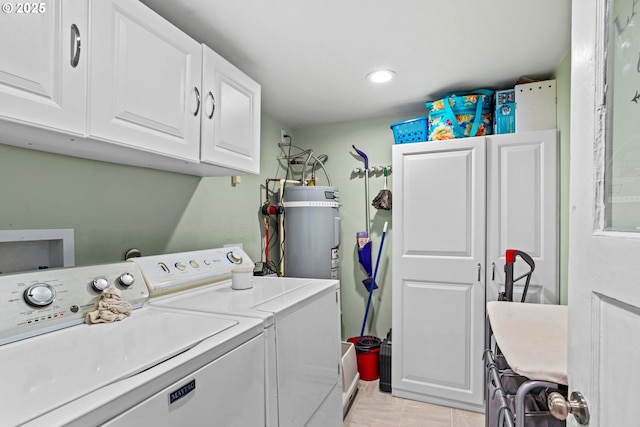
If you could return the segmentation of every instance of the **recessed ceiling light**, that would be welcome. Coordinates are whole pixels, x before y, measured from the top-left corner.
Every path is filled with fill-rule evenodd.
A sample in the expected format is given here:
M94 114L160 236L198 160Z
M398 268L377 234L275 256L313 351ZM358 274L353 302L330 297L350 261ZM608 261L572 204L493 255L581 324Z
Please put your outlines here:
M374 83L385 83L395 78L396 73L390 70L378 70L380 71L375 71L367 75L367 80Z

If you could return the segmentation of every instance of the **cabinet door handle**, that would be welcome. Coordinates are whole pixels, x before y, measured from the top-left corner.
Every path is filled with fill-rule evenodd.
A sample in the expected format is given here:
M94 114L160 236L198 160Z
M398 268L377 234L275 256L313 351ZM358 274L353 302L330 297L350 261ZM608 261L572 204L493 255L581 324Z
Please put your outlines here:
M492 262L492 281L496 280L495 279L495 262Z
M194 111L193 115L196 116L198 115L201 104L201 100L200 93L197 87L194 87L194 89L196 96L197 103L195 113Z
M211 91L209 91L207 97L208 99L210 96L212 104L212 108L210 114L207 115L209 119L213 119L212 118L214 114L216 105L215 100L215 98Z
M481 280L481 265L479 262L477 265L477 281L480 282Z
M74 68L78 65L80 57L81 46L81 42L80 33L78 28L75 24L71 24L71 43L70 52L71 50L70 58L71 56L70 65Z

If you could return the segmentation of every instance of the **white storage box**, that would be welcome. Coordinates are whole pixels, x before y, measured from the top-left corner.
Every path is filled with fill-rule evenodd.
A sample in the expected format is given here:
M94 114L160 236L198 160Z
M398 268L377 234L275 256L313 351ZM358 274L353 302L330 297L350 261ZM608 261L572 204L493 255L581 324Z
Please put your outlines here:
M547 80L538 82L516 85L515 90L516 114L516 132L521 132L537 130L553 129L557 127L556 114L556 80Z
M355 397L356 392L359 379L359 375L357 367L357 361L354 343L346 342L341 342L342 360L342 368L343 412L343 417L346 415Z

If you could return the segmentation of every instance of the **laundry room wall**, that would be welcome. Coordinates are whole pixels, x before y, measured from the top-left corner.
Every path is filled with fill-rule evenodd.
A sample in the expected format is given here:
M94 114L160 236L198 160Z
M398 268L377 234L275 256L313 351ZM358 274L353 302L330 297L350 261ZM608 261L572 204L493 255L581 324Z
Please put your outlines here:
M352 172L356 167L364 167L363 161L353 149L353 145L368 155L370 167L391 165L392 158L391 147L394 142L393 134L389 126L392 123L423 115L425 111L399 116L388 117L301 129L295 130L296 142L305 147L313 149L315 154L327 154L328 159L325 165L334 185L338 188L340 196L340 213L342 229L340 251L340 266L343 339L359 335L362 325L368 297L367 291L361 280L367 277L358 261L356 245L356 232L366 230L366 209L370 209L371 225L372 257L374 264L378 254L384 222L388 220L388 229L381 255L377 281L379 288L374 291L365 334L369 334L384 337L391 326L391 255L392 251L391 238L393 231L392 211L378 210L371 206L371 201L385 185L383 175L379 173L369 176L369 194L366 201L364 175ZM388 178L389 190L392 187L394 176L392 171Z
M137 248L145 255L210 248L230 243L242 243L252 258L261 259L261 219L258 213L262 201L261 190L265 177L279 173L276 157L279 153L280 129L288 129L267 115L262 115L261 176L243 175L240 183L233 187L230 177L203 178L163 171L107 163L0 145L0 230L71 228L75 231L75 265L87 265L121 260L128 249Z
M263 187L266 178L283 178L285 173L277 159L282 153L279 147L281 128L292 135L294 144L313 149L316 155L328 154L326 167L341 196L342 240L341 244L342 332L344 339L359 334L368 295L362 281L365 275L357 260L355 233L365 229L364 176L352 173L354 168L363 166L352 145L368 154L371 166L390 166L393 135L389 127L391 123L423 115L425 110L409 114L292 130L266 114L262 114L261 135L261 176L243 175L240 183L233 187L230 177L202 178L174 173L94 161L23 149L0 144L0 230L52 228L71 228L75 230L76 265L87 265L121 260L127 249L138 248L146 255L210 248L230 243L242 243L253 260L261 259L263 223L259 210L264 198ZM567 304L568 177L570 58L568 54L556 70L558 101L558 125L560 132L560 303ZM378 279L379 289L375 291L366 332L383 337L391 326L391 238L393 227L391 212L377 210L370 205L373 260L377 255L383 223L389 220L389 230L382 253ZM369 202L383 187L382 173L370 177ZM394 177L392 172L388 181L391 188ZM318 184L324 184L319 173Z
M352 173L354 168L364 165L353 149L352 144L369 156L370 166L391 165L391 147L394 143L393 133L388 126L393 123L425 115L426 110L408 114L295 130L296 143L304 147L313 149L315 154L325 154L329 156L326 166L334 185L340 190L340 214L342 221L341 266L342 324L343 338L355 336L360 333L368 295L362 281L365 276L357 258L356 233L365 229L365 201L363 176ZM571 56L568 52L553 74L557 88L557 123L560 135L559 169L560 181L559 197L560 255L559 282L560 286L560 304L567 304L568 223L569 121ZM374 260L377 255L383 223L389 220L389 229L384 244L377 281L381 289L375 290L367 327L365 333L383 338L391 327L391 236L393 232L392 211L380 211L370 206L371 211L371 228ZM383 179L381 173L370 177L369 203L383 186ZM391 187L394 177L393 172L389 176L389 186Z

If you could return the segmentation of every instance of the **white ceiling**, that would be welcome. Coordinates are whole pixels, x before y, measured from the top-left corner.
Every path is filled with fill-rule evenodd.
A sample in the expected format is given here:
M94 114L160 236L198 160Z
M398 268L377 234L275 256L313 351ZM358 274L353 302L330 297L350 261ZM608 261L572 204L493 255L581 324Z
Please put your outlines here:
M472 89L482 87L497 89L512 87L520 76L547 78L570 48L571 0L221 0L141 0L195 39L208 45L262 85L262 110L288 127L297 128L424 111L424 101L438 98L447 91ZM365 80L366 74L377 69L393 69L398 78L384 86L374 86Z

